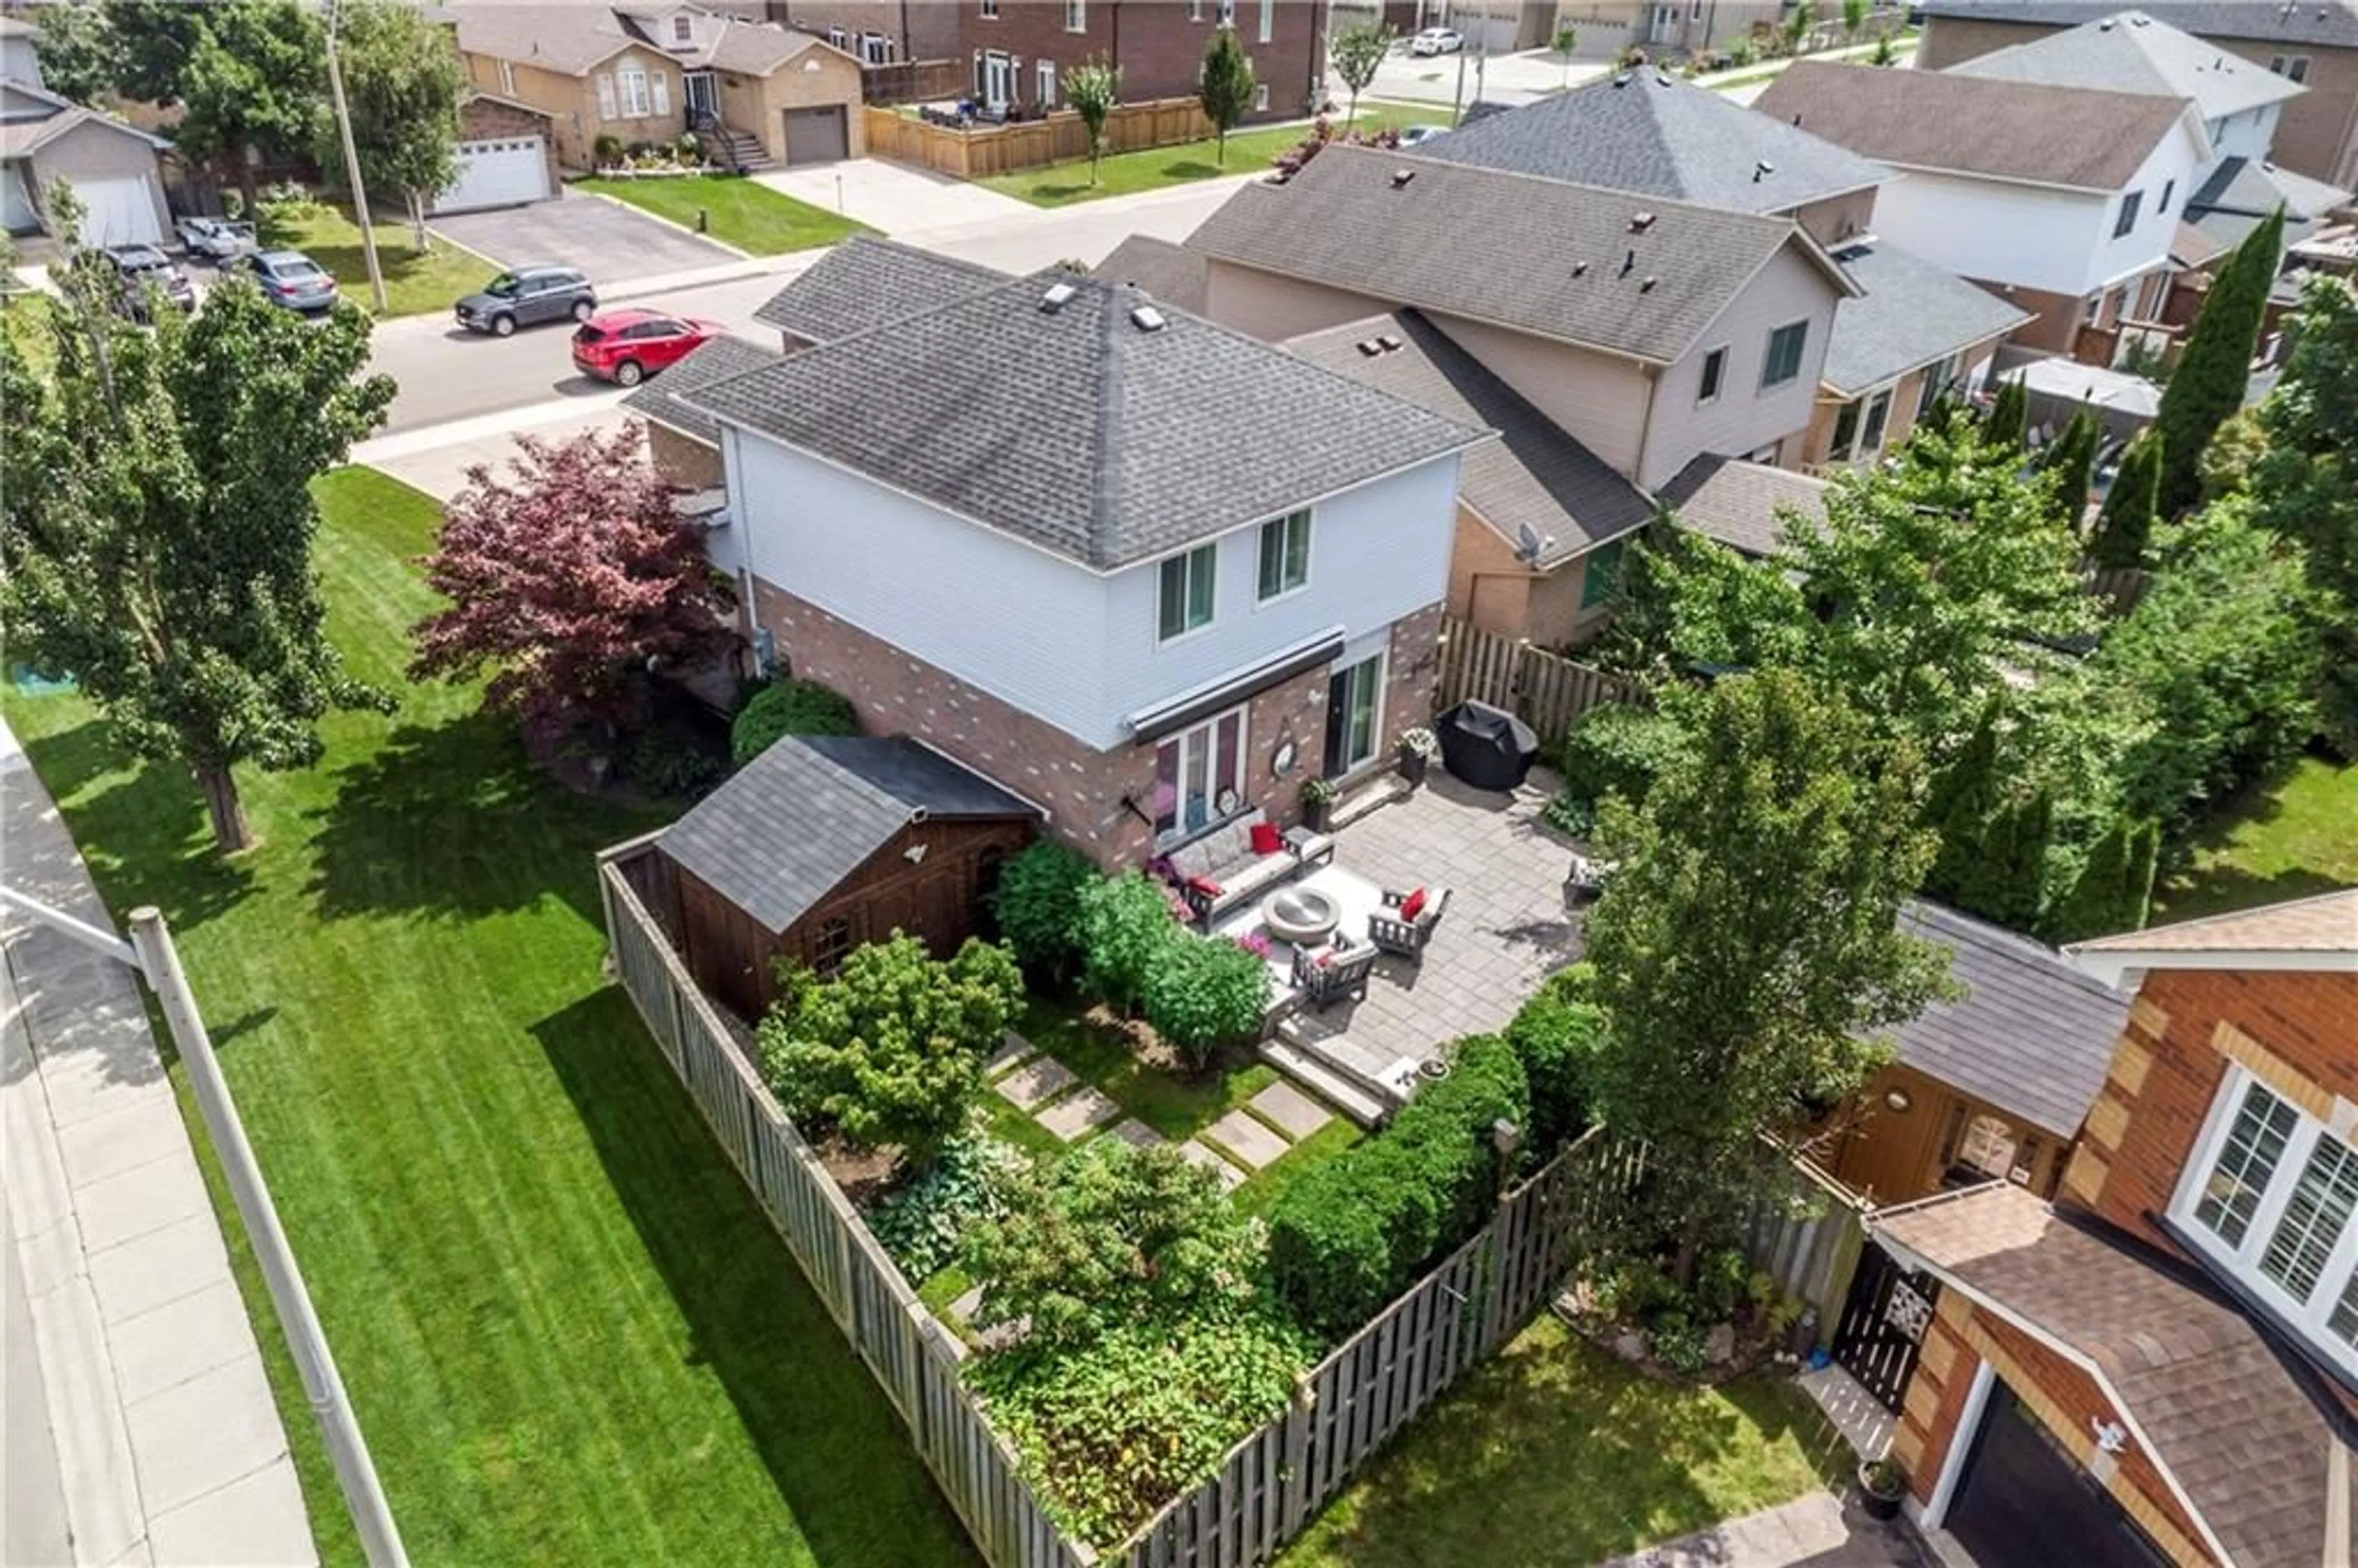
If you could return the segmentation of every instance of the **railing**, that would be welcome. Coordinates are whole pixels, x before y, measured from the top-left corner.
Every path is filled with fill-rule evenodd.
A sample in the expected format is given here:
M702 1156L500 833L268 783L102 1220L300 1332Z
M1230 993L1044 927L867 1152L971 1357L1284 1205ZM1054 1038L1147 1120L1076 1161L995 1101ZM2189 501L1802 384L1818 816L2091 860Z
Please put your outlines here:
M1444 619L1437 686L1437 704L1444 708L1468 698L1514 711L1539 733L1542 745L1553 748L1581 712L1606 703L1641 704L1645 698L1637 685L1513 638L1480 629L1451 615Z
M1087 158L1089 152L1087 133L1076 112L1057 110L1041 118L1013 124L952 128L872 105L864 109L868 154L917 165L960 178L972 178ZM1195 99L1188 98L1118 105L1107 117L1102 151L1107 155L1184 144L1212 136L1215 128ZM1239 174L1266 168L1266 163L1239 157L1233 168Z

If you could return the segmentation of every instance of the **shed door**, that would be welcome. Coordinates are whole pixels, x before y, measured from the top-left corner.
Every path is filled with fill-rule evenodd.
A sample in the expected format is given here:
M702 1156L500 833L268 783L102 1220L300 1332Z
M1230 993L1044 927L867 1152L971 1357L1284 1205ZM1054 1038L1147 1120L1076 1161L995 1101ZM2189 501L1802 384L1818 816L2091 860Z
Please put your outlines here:
M436 200L433 210L436 214L524 204L546 199L549 195L546 144L538 135L463 143L458 147L458 175Z
M149 178L144 175L72 181L74 192L85 208L81 237L85 243L103 246L141 243L160 244L163 237Z
M840 105L784 110L788 165L795 166L840 160L848 157L848 140L845 107Z

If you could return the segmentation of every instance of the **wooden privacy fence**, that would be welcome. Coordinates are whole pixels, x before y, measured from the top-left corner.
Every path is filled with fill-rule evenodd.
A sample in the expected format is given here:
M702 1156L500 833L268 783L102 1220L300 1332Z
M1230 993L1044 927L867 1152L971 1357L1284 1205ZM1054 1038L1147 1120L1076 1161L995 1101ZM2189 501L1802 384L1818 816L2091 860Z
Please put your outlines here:
M862 64L862 100L869 104L888 104L957 98L968 89L968 68L954 59Z
M959 178L972 178L1087 158L1089 151L1087 131L1075 111L1056 110L1043 118L1000 125L978 124L966 130L942 126L885 108L863 107L869 155L915 164ZM1103 150L1107 155L1186 144L1212 136L1216 128L1191 97L1119 105L1107 117ZM1235 169L1249 173L1254 164L1240 158Z
M2143 568L2104 568L2092 566L2083 568L2082 579L2087 592L2107 601L2110 611L2116 615L2125 615L2136 607L2151 586L2154 574Z
M1644 699L1639 688L1631 683L1510 637L1483 630L1454 616L1444 616L1436 706L1444 708L1469 698L1513 711L1538 732L1542 745L1552 750L1579 714L1606 703L1641 704Z
M1747 1253L1754 1267L1768 1271L1780 1292L1796 1297L1816 1311L1821 1341L1832 1338L1865 1242L1864 1206L1842 1186L1805 1161L1794 1159L1789 1164L1792 1184L1791 1201L1768 1203L1755 1214L1747 1239Z

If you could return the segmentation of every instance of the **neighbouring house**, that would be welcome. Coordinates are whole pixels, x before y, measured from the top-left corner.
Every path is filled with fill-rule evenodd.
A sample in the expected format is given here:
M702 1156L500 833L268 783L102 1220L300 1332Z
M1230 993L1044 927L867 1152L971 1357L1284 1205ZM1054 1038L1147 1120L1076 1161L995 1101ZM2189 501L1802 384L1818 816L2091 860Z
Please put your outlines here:
M2219 52L2256 65L2308 90L2284 104L2274 135L2274 160L2284 168L2344 189L2358 186L2358 5L2350 0L2147 0L2139 12L2192 36ZM2118 14L2113 0L1930 0L1921 5L1925 29L1914 59L1917 70L1943 71L1983 56Z
M871 731L920 739L1042 806L1051 831L1109 865L1137 862L1255 810L1291 822L1306 780L1355 777L1389 765L1400 730L1429 721L1462 453L1487 436L1113 283L1053 270L996 282L686 395L718 424L748 600L782 666L846 693ZM806 274L764 316L826 330L794 299Z
M853 949L901 931L921 938L938 957L985 930L984 902L1002 861L1033 841L1043 815L1034 806L914 738L789 737L772 744L654 839L655 853L630 864L634 889L661 924L701 989L747 1021L760 1020L776 998L781 960L830 976Z
M1208 306L1208 265L1206 256L1184 245L1146 234L1133 234L1124 239L1093 269L1092 275L1115 282L1133 284L1154 298L1201 315Z
M1880 191L1875 213L1877 236L1960 276L1983 285L2034 316L2011 340L2035 349L2109 363L2125 322L2158 323L2172 275L2170 257L2185 200L2214 157L2200 113L2190 100L2050 85L2044 82L1803 60L1776 77L1756 103L1758 109L1895 168L1906 175Z
M442 214L526 204L556 196L560 187L560 169L552 116L548 110L476 86L469 89L460 107L460 135L457 146L458 170L453 181L434 199L430 211Z
M1609 60L1634 48L1656 58L1721 54L1741 41L1762 45L1775 38L1790 7L1780 0L1562 0L1556 8L1556 25L1576 29L1576 58ZM1552 33L1538 41L1545 45Z
M38 26L13 16L0 16L0 80L25 81L38 85L43 83L37 50Z
M1764 558L1780 546L1786 515L1796 512L1823 522L1826 480L1797 471L1707 453L1697 457L1657 492L1657 498L1680 526L1692 529L1752 559Z
M819 163L863 155L860 65L850 55L805 33L692 4L595 5L512 5L483 2L449 5L468 76L476 86L548 114L561 163L575 169L594 168L601 136L624 144L673 143L692 131L707 141L716 160L741 169Z
M1008 280L1008 276L992 268L880 237L856 234L828 251L753 313L756 320L780 330L783 348L790 353L880 327Z
M1893 1454L1907 1470L1914 1511L1983 1563L2201 1564L2293 1568L2351 1559L2353 1413L2358 1406L2358 892L2344 892L2079 944L2065 950L2080 968L2135 997L2054 1201L1998 1181L1870 1215L1864 1274L1909 1342Z
M79 237L85 244L166 243L171 230L158 157L169 144L121 121L49 92L36 82L10 78L0 81L0 220L12 235L54 233L49 205L50 188L60 180L70 184L83 211Z

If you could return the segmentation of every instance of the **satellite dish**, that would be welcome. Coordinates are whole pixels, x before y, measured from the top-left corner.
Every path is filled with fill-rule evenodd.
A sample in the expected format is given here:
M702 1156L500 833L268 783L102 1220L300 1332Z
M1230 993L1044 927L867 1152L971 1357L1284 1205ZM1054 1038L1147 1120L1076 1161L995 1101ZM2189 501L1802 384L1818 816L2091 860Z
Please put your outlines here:
M1518 557L1533 564L1554 545L1553 535L1542 535L1527 524L1518 524Z

